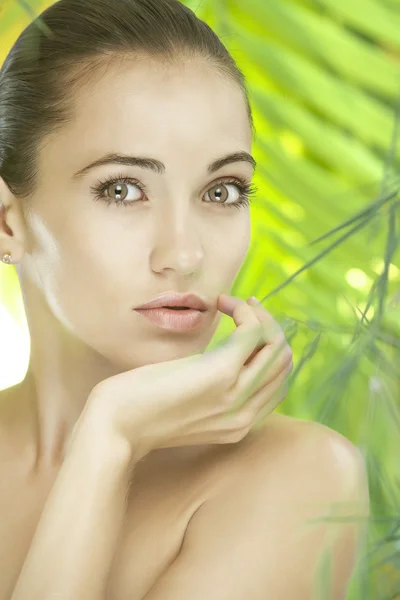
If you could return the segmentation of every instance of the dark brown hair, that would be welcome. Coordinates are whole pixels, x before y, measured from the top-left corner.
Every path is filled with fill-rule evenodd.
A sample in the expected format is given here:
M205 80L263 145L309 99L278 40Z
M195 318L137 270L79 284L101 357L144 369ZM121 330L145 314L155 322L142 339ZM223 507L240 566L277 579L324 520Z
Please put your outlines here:
M242 89L253 135L255 130L245 77L216 33L190 9L177 0L60 0L46 9L24 29L7 56L0 71L0 174L13 194L24 199L33 196L38 186L38 155L43 141L73 119L73 98L76 91L101 69L106 69L120 59L150 56L176 65L187 59L200 57L216 68L223 78L233 78Z

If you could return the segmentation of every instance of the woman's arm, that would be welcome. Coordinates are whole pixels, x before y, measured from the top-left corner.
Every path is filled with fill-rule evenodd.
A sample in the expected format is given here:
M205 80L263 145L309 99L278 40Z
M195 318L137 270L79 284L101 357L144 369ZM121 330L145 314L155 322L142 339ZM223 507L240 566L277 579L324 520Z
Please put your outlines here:
M11 600L105 600L110 570L127 504L127 497L135 465L141 457L134 457L131 449L124 440L100 432L93 424L82 428L70 444L69 450L46 502L30 548L15 587Z

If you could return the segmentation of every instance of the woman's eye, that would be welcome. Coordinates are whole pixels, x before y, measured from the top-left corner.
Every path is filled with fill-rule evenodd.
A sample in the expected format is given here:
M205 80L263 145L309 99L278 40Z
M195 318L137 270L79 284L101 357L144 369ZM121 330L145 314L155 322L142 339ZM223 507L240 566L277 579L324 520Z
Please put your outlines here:
M227 204L236 203L240 198L241 194L239 189L237 185L226 182L219 183L214 185L206 192L205 196L210 198L210 202L222 204ZM230 187L236 190L236 198L234 193L231 197L226 189Z
M142 193L137 185L137 184L125 182L116 182L108 184L104 191L108 192L107 193L107 197L113 200L124 202L133 202L140 199ZM134 192L130 191L129 192L129 188L136 188L140 192L135 196Z

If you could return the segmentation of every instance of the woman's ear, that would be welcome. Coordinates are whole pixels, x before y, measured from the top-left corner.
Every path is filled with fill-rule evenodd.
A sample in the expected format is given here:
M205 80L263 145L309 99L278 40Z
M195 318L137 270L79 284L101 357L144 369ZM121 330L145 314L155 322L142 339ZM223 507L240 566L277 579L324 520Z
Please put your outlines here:
M14 235L12 230L11 229L8 225L6 217L6 212L7 214L6 208L4 204L0 204L0 220L1 224L0 227L4 229L5 233L6 233L12 237Z
M20 202L10 191L4 180L0 176L0 255L11 254L12 258L14 264L22 259L25 244L26 234L26 228L25 221L21 207Z

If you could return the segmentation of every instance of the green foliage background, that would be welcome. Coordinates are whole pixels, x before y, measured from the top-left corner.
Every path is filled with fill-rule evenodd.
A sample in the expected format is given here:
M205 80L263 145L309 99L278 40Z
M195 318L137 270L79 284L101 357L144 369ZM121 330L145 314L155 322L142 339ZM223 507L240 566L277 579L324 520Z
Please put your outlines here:
M363 451L368 467L372 508L368 542L351 583L347 600L385 600L400 598L399 429L399 336L400 272L398 244L400 88L400 0L186 0L187 4L218 33L247 76L257 132L253 152L259 164L254 180L260 190L252 205L253 238L249 254L231 293L244 298L255 294L282 324L294 352L295 369L292 374L289 394L278 410L282 413L323 423L342 433ZM0 62L23 28L52 1L48 0L0 0ZM18 280L13 267L0 267L0 300L17 321L23 320ZM224 317L210 348L233 330L231 320ZM1 338L0 345L7 345L7 339Z

